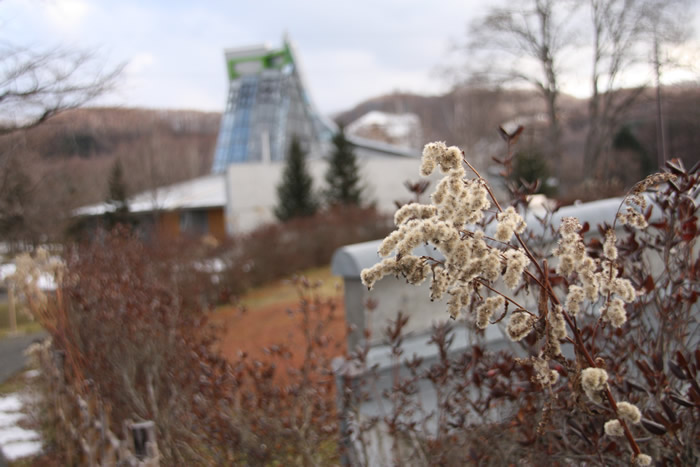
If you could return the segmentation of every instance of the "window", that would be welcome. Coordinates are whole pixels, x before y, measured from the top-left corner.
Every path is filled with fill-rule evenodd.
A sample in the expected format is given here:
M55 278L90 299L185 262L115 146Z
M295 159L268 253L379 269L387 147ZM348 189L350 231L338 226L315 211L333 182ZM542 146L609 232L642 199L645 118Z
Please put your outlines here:
M182 211L180 214L180 232L195 235L204 235L209 233L208 216L208 212L205 210L192 210L188 211Z

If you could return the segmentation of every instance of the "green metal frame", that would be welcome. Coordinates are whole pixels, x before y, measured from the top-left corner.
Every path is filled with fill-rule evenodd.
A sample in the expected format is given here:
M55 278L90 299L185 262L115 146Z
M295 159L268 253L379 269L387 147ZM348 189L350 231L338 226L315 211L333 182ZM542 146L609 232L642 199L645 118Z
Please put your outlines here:
M288 64L293 63L292 55L286 43L284 49L268 53L263 55L238 58L228 60L227 65L230 81L240 77L240 74L236 72L236 65L245 62L253 62L258 61L262 63L263 69L279 69ZM274 64L276 59L280 57L284 58L276 65Z

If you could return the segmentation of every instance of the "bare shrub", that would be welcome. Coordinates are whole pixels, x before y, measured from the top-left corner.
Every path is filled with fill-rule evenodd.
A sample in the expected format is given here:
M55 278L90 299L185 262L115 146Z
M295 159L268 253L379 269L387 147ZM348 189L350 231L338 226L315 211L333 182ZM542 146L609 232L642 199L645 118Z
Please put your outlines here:
M449 453L483 463L502 463L524 458L535 464L553 461L648 465L654 459L683 464L696 464L699 452L694 411L698 404L697 362L692 362L698 339L696 309L697 293L695 240L697 236L697 168L687 172L677 161L669 163L667 172L649 177L629 191L611 225L600 226L604 240L583 241L589 226L581 226L576 218L564 218L558 230L560 239L555 249L541 248L542 256L536 256L526 241L529 237L523 217L512 207L501 207L488 185L457 149L436 142L426 146L421 171L425 176L438 167L446 174L432 196L432 205L406 205L395 214L397 230L385 238L378 251L386 259L361 274L368 288L386 274L401 276L414 285L431 279L431 299L447 299L446 308L453 320L462 316L477 332L502 322L511 340L519 344L527 358L511 355L489 356L461 353L449 358L449 329L435 328L432 341L439 347L439 360L425 369L414 359L403 360L410 376L397 372L392 388L384 397L398 402L383 420L394 440L392 450L393 462L422 458L428 464L451 463ZM421 410L415 385L429 380L438 396L435 410ZM401 316L387 335L394 356L402 356L400 332L406 321ZM412 257L414 247L429 242L440 252L433 256ZM484 428L497 429L502 436L486 445ZM500 418L492 418L494 403L505 405ZM424 420L438 420L435 432L425 430ZM627 230L628 237L618 242L616 224ZM652 203L643 192L660 184ZM401 452L399 439L414 440ZM468 179L463 163L477 175ZM652 209L662 210L660 218L651 218ZM417 412L424 417L409 422ZM517 454L512 451L513 442L519 445ZM460 365L470 371L459 372Z
M342 351L342 342L335 341L325 330L336 318L334 302L314 298L314 285L299 278L300 307L289 312L290 328L298 327L304 345L300 349L284 343L265 349L266 357L255 359L243 354L228 362L215 352L219 332L208 324L209 309L202 305L211 286L209 274L197 275L200 266L180 250L182 244L156 246L145 244L125 229L117 229L91 242L66 251L64 267L55 266L63 277L55 295L28 296L32 309L51 336L51 353L60 356L66 394L96 402L106 416L106 429L119 434L125 421L154 421L162 465L263 465L276 462L285 465L324 465L337 459L335 398L331 359ZM80 456L79 436L62 436L55 411L46 411L45 432L65 459L79 463L88 461ZM63 411L71 426L83 426L80 410ZM44 393L45 404L55 399L50 393ZM48 384L40 388L51 392L56 385ZM194 251L191 256L198 257L202 252Z
M237 295L251 287L292 275L302 270L328 264L334 251L341 246L375 239L385 234L390 230L389 219L379 213L373 208L365 208L350 205L333 207L314 216L293 219L283 224L270 224L242 237L235 237L214 253L225 260L226 268L222 276L222 285L230 295Z

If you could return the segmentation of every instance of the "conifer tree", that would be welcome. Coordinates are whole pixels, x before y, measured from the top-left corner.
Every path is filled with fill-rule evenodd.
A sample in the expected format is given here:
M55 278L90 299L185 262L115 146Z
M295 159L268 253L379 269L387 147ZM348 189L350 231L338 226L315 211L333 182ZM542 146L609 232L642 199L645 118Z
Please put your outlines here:
M335 134L332 141L334 148L329 160L329 167L325 176L328 187L326 193L326 199L329 205L351 205L349 204L359 205L361 201L361 195L362 189L359 184L359 172L355 155L352 146L345 136L344 130L341 126L339 131Z
M127 197L127 190L122 167L120 160L118 158L113 165L108 180L108 192L106 202L114 209L105 212L105 221L109 229L120 223L130 223L129 209Z
M278 200L278 204L275 210L275 214L278 219L282 221L286 221L295 217L309 216L314 214L318 208L318 204L316 200L312 189L313 181L307 170L306 163L306 155L301 146L297 138L293 137L291 143L281 183L277 186Z

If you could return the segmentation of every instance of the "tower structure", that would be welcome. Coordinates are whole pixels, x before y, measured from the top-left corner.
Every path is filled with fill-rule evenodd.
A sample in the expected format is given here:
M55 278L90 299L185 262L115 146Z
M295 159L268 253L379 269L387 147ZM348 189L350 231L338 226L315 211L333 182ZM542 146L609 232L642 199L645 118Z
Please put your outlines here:
M334 124L321 116L312 102L305 85L298 59L289 40L285 38L281 49L273 49L266 45L225 50L229 87L226 107L222 117L213 163L212 172L221 174L231 164L246 162L283 161L291 138L295 136L312 158L320 156L324 151L335 130Z

